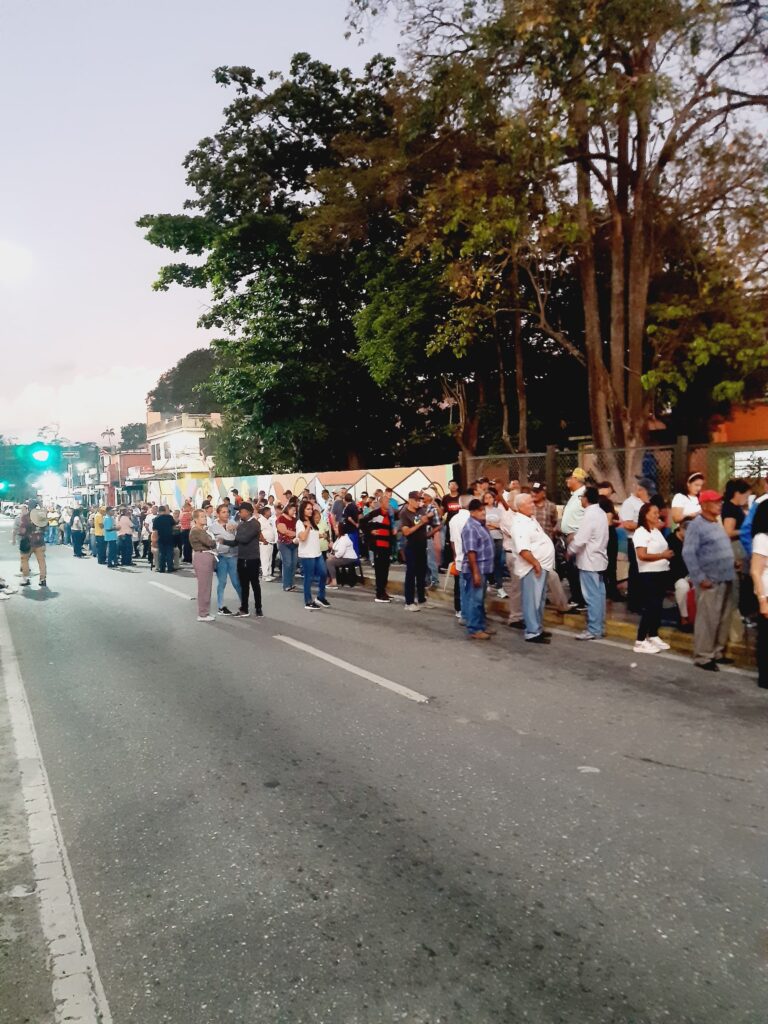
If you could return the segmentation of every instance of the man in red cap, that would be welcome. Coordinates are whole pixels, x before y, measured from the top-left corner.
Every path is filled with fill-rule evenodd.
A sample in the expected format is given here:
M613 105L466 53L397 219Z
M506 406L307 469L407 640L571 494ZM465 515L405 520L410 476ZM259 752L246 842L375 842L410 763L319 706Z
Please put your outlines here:
M688 525L682 551L683 557L696 592L696 616L694 632L694 665L709 671L718 671L719 664L732 664L733 660L723 656L728 639L733 609L733 588L736 570L731 542L722 525L720 518L723 501L722 495L713 490L703 490L699 496L701 511Z

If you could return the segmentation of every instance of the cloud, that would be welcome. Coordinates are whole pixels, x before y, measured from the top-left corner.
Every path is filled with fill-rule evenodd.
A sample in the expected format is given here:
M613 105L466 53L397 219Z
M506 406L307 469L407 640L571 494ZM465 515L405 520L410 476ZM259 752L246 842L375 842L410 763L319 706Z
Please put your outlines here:
M6 239L0 239L0 288L7 288L12 289L24 284L27 280L31 279L35 269L35 260L32 252L24 247Z
M58 423L60 435L72 441L100 441L100 435L108 426L118 431L124 423L144 420L146 413L145 396L154 385L162 371L155 368L128 368L113 366L93 374L81 373L58 384L29 381L11 398L5 400L0 408L0 433L18 438L23 441L33 439L42 425Z

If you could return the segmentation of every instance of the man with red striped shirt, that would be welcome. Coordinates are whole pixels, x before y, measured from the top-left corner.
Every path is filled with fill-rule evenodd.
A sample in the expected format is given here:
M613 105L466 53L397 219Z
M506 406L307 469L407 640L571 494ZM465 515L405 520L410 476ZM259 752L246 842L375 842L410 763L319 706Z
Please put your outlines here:
M390 562L390 548L394 531L392 511L390 507L388 494L384 493L379 496L379 505L363 519L362 524L368 536L369 548L373 558L376 586L375 603L389 603L391 599L387 592L387 588Z

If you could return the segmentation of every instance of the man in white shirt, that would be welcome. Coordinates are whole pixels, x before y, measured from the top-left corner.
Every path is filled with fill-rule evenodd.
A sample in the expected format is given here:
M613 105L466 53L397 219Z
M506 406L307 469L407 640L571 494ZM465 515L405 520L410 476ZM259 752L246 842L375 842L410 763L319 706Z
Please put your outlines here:
M268 505L264 505L258 517L261 528L261 534L264 541L260 548L260 555L262 575L265 581L272 581L273 577L272 568L273 553L277 538L276 527L272 515L272 508Z
M531 494L519 494L514 502L516 510L512 534L515 550L515 574L521 581L522 608L525 625L525 640L530 643L546 644L550 642L550 634L543 630L543 616L546 597L548 573L554 569L555 557L554 545L533 514L533 500Z
M472 492L459 498L461 508L452 517L449 524L449 537L453 548L455 569L454 582L454 607L457 620L462 618L461 607L461 586L460 582L463 563L463 549L461 541L461 533L470 516L467 506L472 497Z
M599 505L600 496L597 487L590 486L585 489L582 499L584 514L580 525L569 546L569 553L573 555L579 572L581 588L587 607L587 628L575 637L586 642L604 636L606 594L603 574L607 568L608 562L607 552L609 532L607 515Z
M506 585L509 602L508 611L507 625L513 628L524 629L524 624L522 608L521 586L520 579L515 571L516 554L513 531L516 513L506 502L500 508L499 527L502 533L506 564L510 577Z
M580 467L576 467L565 481L570 494L563 511L560 527L561 532L565 539L567 545L572 541L585 513L581 499L584 493L587 477L586 471ZM581 591L579 572L573 561L567 561L566 570L569 586L571 599L577 610L583 610L585 604L583 595Z
M621 505L619 515L620 524L628 534L627 551L629 566L627 585L627 604L630 611L640 613L642 609L640 603L637 561L632 535L637 528L639 512L643 505L649 502L651 494L655 487L652 481L646 478L637 477L635 486L632 492Z

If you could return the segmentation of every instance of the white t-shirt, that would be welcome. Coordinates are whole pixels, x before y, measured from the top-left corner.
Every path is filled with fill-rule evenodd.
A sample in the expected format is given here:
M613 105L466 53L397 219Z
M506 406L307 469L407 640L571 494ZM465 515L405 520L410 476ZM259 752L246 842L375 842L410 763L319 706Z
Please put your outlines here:
M514 515L513 528L513 539L516 551L515 564L515 574L518 578L522 578L532 571L533 566L518 553L527 549L539 562L542 569L550 571L554 568L555 552L553 543L534 516L527 516L517 511Z
M333 544L332 549L333 556L337 558L352 559L358 559L351 539L346 533L338 538Z
M633 539L635 548L645 548L649 554L659 554L667 550L669 546L662 533L656 528L650 531L642 527L638 527L634 532ZM670 566L669 560L665 558L649 562L637 558L638 572L663 572L668 570Z
M757 533L752 540L752 552L767 557L768 557L768 534L762 533ZM768 566L763 570L762 579L762 590L763 594L768 594Z
M261 515L257 518L261 526L262 535L267 544L274 544L277 540L277 535L275 522L272 516L268 519L265 516Z
M673 498L671 504L672 509L683 509L683 518L696 516L701 510L700 501L698 497L680 493L676 493Z
M620 509L619 516L621 522L632 522L637 523L640 510L644 503L640 498L635 495L630 495L622 504ZM633 539L637 533L633 533Z
M304 541L299 540L298 547L298 558L314 558L321 557L320 536L318 529L309 528L308 538ZM297 535L304 530L304 524L297 526Z
M469 511L465 508L461 508L453 517L449 525L449 536L453 547L455 567L458 572L462 572L463 562L463 549L461 541L461 532L464 526L470 517Z

